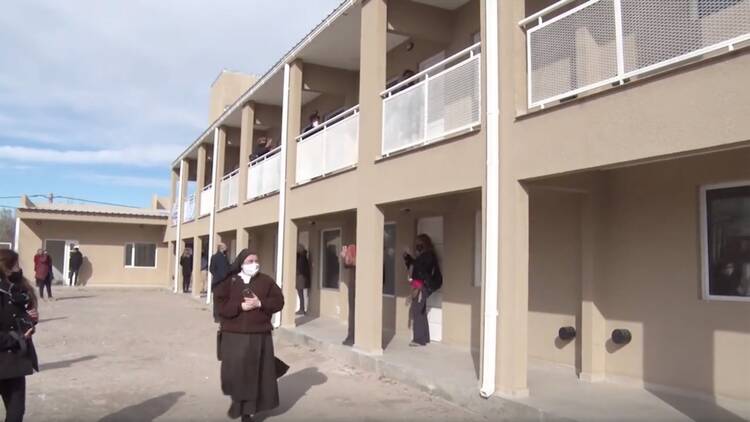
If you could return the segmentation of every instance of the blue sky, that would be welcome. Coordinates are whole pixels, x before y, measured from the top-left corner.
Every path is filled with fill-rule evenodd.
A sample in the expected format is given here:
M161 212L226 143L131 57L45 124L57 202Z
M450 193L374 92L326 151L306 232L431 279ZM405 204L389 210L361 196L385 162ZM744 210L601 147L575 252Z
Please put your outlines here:
M137 206L148 206L152 193L169 194L169 163L207 127L209 86L223 68L261 75L339 4L340 0L116 0L109 1L91 0L61 1L51 0L5 1L0 8L0 157L5 178L0 188L0 197L27 194L53 194ZM0 205L17 205L18 200L0 200Z

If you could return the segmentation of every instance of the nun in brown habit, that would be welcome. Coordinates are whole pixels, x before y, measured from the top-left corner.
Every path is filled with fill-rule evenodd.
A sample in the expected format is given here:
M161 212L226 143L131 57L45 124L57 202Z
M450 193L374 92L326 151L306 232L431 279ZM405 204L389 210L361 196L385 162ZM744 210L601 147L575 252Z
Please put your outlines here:
M272 333L273 328L271 320L273 314L282 310L284 303L282 292L271 277L261 272L257 254L246 249L240 252L224 282L220 283L214 292L214 299L217 305L220 322L220 329L218 343L218 356L221 361L221 384L223 393L231 397L232 403L228 412L229 417L235 419L241 417L243 422L252 421L252 417L257 413L274 409L279 405L279 396L277 378L281 376L288 370L288 366L274 356Z

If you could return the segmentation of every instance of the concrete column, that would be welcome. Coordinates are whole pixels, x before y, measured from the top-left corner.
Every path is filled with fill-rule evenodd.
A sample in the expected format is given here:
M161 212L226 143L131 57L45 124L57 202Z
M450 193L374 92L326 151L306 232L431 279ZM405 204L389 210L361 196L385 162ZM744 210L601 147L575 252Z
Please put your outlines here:
M248 231L244 228L237 228L236 231L236 242L237 246L236 255L242 250L249 247L249 235ZM216 251L212 251L212 253L214 252Z
M240 144L239 175L238 204L244 203L248 197L248 172L249 156L252 150L252 146L255 117L255 104L251 102L243 106L242 111L241 123ZM240 239L238 235L238 244Z
M599 240L603 224L603 188L601 184L595 181L593 187L583 200L581 211L581 239L582 243L581 256L582 285L581 322L581 368L580 379L590 382L604 381L605 377L606 339L606 321L597 304L597 291L596 287L598 275L602 273L596 267L602 258L597 248L602 244Z
M382 101L379 94L385 89L386 69L386 58L387 4L386 0L370 0L361 4L361 22L360 49L369 53L360 56L360 76L359 89L360 107L358 173L359 184L363 186L377 176L373 161L381 152L382 129ZM377 355L382 354L382 312L383 231L384 217L382 212L373 201L366 190L360 190L357 202L356 242L357 246L357 264L355 272L355 348L365 353Z
M296 60L288 66L287 82L288 86L287 96L284 103L283 118L284 145L283 150L284 175L283 196L280 196L280 214L279 221L276 264L277 282L281 283L286 305L281 314L281 326L289 328L296 326L295 315L296 292L295 288L296 272L296 254L298 231L296 224L289 218L286 209L286 198L294 184L296 173L296 138L300 133L302 98L303 62Z
M200 294L202 286L201 261L201 257L203 253L203 245L202 240L200 236L193 237L193 260L192 283L192 290L191 294L195 297L200 297Z
M528 396L527 377L528 345L528 282L529 242L529 202L528 193L512 176L510 163L501 163L500 204L499 272L498 277L498 317L496 367L496 392L502 396L521 397Z
M178 194L179 177L180 177L179 173L179 169L172 169L170 173L171 174L170 195L170 205L173 206L176 202ZM171 225L171 218L170 223ZM171 207L170 210L171 213Z
M214 179L212 179L214 195L214 210L218 210L219 208L220 188L221 180L225 173L225 159L227 138L226 133L226 129L223 127L218 127L218 137L213 148L217 149L214 155L216 170L214 173Z
M189 173L189 162L187 159L183 159L180 164L179 185L177 197L178 211L177 216L176 237L175 235L176 245L176 259L174 265L174 272L175 276L173 289L175 293L179 292L179 280L181 272L179 266L179 259L184 249L184 245L181 236L181 227L183 223L184 215L184 201L187 196L187 181Z
M201 144L198 148L197 168L195 204L195 213L196 219L200 217L201 201L201 193L205 186L206 173L207 151L208 148L206 144Z

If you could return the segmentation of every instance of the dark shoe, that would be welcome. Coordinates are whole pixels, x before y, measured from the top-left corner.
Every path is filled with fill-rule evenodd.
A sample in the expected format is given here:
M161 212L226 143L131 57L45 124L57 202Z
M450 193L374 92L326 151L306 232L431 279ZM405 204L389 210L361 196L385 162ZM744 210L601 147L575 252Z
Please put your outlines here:
M354 339L352 338L347 337L342 343L343 345L348 346L353 346L354 344Z
M295 313L297 314L295 315L298 315L303 316L301 315L306 315L306 312L304 311L299 311Z
M241 421L242 422L253 422L254 420L253 416L249 415L243 415Z

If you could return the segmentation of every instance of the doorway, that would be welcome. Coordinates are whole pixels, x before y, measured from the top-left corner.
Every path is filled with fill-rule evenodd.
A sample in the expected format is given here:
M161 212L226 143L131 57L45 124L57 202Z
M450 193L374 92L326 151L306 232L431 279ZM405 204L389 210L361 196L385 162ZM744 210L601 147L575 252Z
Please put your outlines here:
M52 283L54 284L58 282L65 285L70 285L69 270L69 259L72 249L78 245L78 241L74 240L47 239L45 242L45 247L52 260Z

